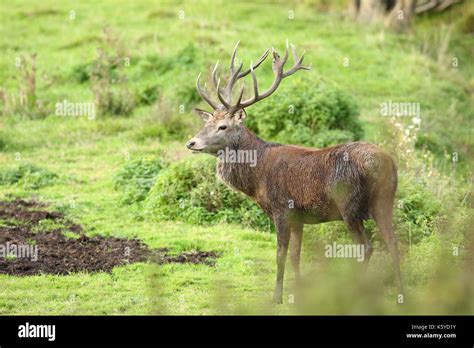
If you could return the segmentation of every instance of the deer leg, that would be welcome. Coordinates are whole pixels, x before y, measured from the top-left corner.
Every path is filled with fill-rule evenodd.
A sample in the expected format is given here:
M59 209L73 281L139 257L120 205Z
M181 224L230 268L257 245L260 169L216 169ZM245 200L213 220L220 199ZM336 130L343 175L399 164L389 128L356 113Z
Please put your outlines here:
M351 217L351 214L347 213L346 214L342 213L343 219L355 243L359 244L364 246L363 253L363 261L366 268L367 266L373 251L373 247L365 230L363 225L363 221L357 218ZM347 212L347 209L344 209L343 212Z
M364 263L367 268L368 263L373 252L373 248L368 236L364 228L363 223L362 221L358 221L353 224L354 232L355 233L357 234L359 243L360 243L365 246L364 247Z
M286 222L283 218L275 218L275 225L277 232L277 255L276 259L277 263L277 272L276 283L274 292L273 301L277 303L282 303L283 285L284 274L286 259L288 248L290 236L290 230Z
M400 294L403 293L403 287L401 279L400 265L400 261L398 248L391 219L391 213L386 215L383 214L379 211L374 213L374 219L378 226L384 240L388 248L391 255L395 274L397 289Z
M403 294L403 288L400 269L400 257L393 225L393 207L397 183L397 178L396 169L392 163L385 162L381 169L381 173L379 173L378 180L374 184L374 191L369 210L370 215L376 223L389 250L392 259L398 293Z
M394 192L379 192L375 199L371 209L371 216L375 221L388 248L392 259L398 293L403 294L403 288L400 269L400 260L397 242L392 223Z
M359 232L360 234L365 247L364 249L365 255L364 261L367 266L369 262L373 251L373 247L363 225L361 221Z
M296 224L291 226L290 250L290 257L295 277L295 284L297 287L300 283L301 278L300 273L300 258L302 241L303 229L303 224Z

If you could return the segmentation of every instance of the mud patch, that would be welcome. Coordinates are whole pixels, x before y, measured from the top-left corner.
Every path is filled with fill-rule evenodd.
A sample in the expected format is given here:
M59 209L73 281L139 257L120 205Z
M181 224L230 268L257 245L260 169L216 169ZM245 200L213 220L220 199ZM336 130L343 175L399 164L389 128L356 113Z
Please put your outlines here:
M73 223L66 218L63 213L47 211L47 205L39 202L16 199L10 202L0 202L0 274L20 275L51 274L64 275L77 272L111 272L113 267L130 263L151 261L158 264L177 263L205 264L212 266L218 256L215 252L197 251L184 252L176 255L168 254L168 249L149 249L141 240L99 236L89 237L85 235L81 226Z
M176 255L172 255L168 254L168 249L165 248L157 250L151 258L152 261L159 264L174 263L181 263L202 264L206 264L210 266L213 266L217 257L218 257L217 253L213 252L199 251L195 250L187 252L183 252Z

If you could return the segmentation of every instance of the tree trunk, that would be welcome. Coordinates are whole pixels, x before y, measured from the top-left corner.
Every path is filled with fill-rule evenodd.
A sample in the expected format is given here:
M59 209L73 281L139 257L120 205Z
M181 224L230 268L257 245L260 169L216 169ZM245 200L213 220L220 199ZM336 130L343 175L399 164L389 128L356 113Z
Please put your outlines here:
M391 27L398 31L406 31L410 26L411 22L416 6L416 0L398 0L395 5L393 9L389 12L385 20L386 26Z
M462 0L352 0L350 4L350 9L356 19L362 23L366 23L376 21L382 22L387 26L399 31L404 31L409 28L414 15L430 11L435 11L440 12L455 4Z

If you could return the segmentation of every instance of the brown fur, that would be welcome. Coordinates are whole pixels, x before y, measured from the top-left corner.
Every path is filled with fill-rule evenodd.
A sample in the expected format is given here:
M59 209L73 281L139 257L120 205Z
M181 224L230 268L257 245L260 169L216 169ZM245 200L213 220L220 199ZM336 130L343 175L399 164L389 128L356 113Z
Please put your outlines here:
M196 108L196 110L206 123L202 130L186 144L191 151L217 155L224 149L257 151L257 163L254 167L246 163L226 163L220 160L217 167L218 174L226 184L246 194L254 200L274 222L277 232L277 276L274 297L275 302L282 302L283 277L287 252L291 238L291 260L298 283L300 275L299 267L303 224L343 220L357 243L365 245L365 262L369 261L373 249L363 226L363 221L370 218L375 220L392 256L398 290L402 291L398 251L392 224L392 213L397 181L397 170L392 158L377 146L366 142L348 143L318 150L289 145L272 144L264 141L253 134L244 126L245 108L271 95L278 87L282 80L300 70L310 70L302 65L304 53L299 59L293 46L294 65L286 71L282 70L289 55L287 40L284 56L280 56L273 50L272 68L274 73L274 81L266 92L259 93L254 71L269 54L268 49L254 66L241 73L242 63L237 69L234 64L237 43L231 56L229 81L221 88L216 75L217 64L212 72L219 103L212 101L207 92L200 87L198 75L196 86L199 93L214 110L213 114ZM252 74L254 96L242 101L243 87L236 103L232 104L232 89L236 81L250 73Z
M277 259L278 270L274 301L281 302L283 276L287 250L291 239L292 245L290 254L297 281L300 277L299 265L303 224L311 224L339 220L343 220L357 243L364 244L366 252L365 259L368 263L373 248L363 227L363 221L369 219L376 221L393 258L398 288L402 292L399 266L398 251L392 225L392 211L397 182L397 170L392 158L379 147L367 142L356 142L320 149L313 149L290 145L275 144L266 142L256 136L243 125L238 125L238 137L229 136L228 148L236 150L257 150L257 165L253 168L247 163L227 163L220 161L217 166L218 175L226 184L246 194L256 202L275 223L278 244ZM219 113L207 121L213 128L225 118L225 113Z

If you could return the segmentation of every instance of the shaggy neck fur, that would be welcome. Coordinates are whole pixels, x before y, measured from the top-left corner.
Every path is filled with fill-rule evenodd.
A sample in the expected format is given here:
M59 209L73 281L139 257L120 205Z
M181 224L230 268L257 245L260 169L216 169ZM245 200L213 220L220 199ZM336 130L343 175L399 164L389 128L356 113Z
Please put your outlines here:
M279 146L276 144L269 143L259 138L244 126L243 129L240 133L240 137L230 144L229 149L237 151L240 150L257 151L257 161L256 166L252 167L249 163L227 163L221 160L218 161L217 167L217 171L222 180L227 184L251 197L255 197L255 191L260 177L259 172L259 168L262 168L265 160L265 154L268 147Z

